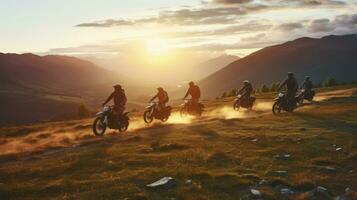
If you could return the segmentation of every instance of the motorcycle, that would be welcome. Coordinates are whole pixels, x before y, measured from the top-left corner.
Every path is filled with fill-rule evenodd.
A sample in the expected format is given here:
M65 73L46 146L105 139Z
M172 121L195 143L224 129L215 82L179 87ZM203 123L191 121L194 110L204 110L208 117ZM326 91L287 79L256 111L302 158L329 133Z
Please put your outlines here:
M289 102L289 100L286 94L281 92L277 95L279 96L276 98L274 103L272 109L273 114L277 114L282 112L281 111L293 112L296 107L296 101L293 103Z
M237 111L241 108L239 107L241 107L251 110L256 99L255 97L250 97L249 100L245 99L240 93L235 100L233 105L233 109Z
M181 104L180 113L181 116L190 115L196 116L200 117L202 114L204 110L204 105L201 103L197 103L197 105L194 105L192 102L192 100L189 100L185 99L183 104Z
M145 111L143 115L144 121L148 124L152 122L154 118L155 119L158 119L162 121L162 122L166 122L169 118L170 117L172 108L170 106L166 106L165 108L160 110L157 102L149 102L151 103L147 106Z
M106 105L101 112L99 112L95 115L97 116L95 120L94 121L92 128L95 135L100 136L104 135L105 132L107 128L119 130L120 132L124 132L128 129L129 125L129 118L128 116L129 112L125 112L120 116L116 116L113 114L113 110L114 106L108 106Z
M312 90L309 92L308 92L304 89L303 88L297 98L297 101L299 104L303 104L303 101L306 100L310 101L310 103L313 99L315 95L315 91L313 90Z

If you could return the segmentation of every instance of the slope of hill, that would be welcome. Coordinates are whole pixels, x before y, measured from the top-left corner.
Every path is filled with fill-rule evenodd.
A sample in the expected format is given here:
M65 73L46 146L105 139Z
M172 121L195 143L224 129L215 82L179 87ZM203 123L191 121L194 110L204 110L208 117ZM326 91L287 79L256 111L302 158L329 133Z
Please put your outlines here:
M124 82L121 76L112 72L98 67L90 62L67 56L39 56L32 54L0 54L0 105L1 109L0 116L0 125L29 123L44 120L50 120L56 118L66 118L75 115L78 105L84 103L91 106L96 105L100 105L99 101L103 101L112 89L113 84L119 82Z
M239 86L243 80L248 79L252 81L255 85L266 84L284 79L288 71L295 72L298 79L302 79L306 75L311 75L314 82L319 82L329 77L334 77L338 80L345 81L352 81L357 79L356 75L357 71L357 35L346 35L342 36L327 36L320 39L306 38L302 38L289 42L275 46L267 47L239 60L232 63L217 72L202 80L200 84L204 91L205 96L213 97L219 95L223 92Z
M192 68L193 71L192 74L196 74L195 77L192 78L195 80L199 80L208 76L214 73L223 68L229 64L240 59L238 56L224 54L218 57L211 59L199 64L198 66Z
M0 129L0 175L1 179L0 190L1 199L145 199L165 200L170 199L210 199L214 200L259 199L275 200L280 199L300 200L305 199L355 199L357 187L356 139L357 117L357 106L356 89L349 89L317 95L325 101L308 104L292 113L284 113L280 116L271 115L269 102L261 99L255 110L249 112L239 111L235 116L221 115L215 111L223 111L225 106L229 106L227 112L231 110L232 99L224 99L206 102L207 110L203 118L180 121L181 118L175 118L163 124L158 123L150 127L142 123L138 127L139 119L132 118L129 132L122 134L110 131L103 137L95 137L91 132L92 119L51 123L41 123L33 125ZM165 176L174 177L175 183L167 187L149 188L145 186ZM268 109L261 105L269 104Z

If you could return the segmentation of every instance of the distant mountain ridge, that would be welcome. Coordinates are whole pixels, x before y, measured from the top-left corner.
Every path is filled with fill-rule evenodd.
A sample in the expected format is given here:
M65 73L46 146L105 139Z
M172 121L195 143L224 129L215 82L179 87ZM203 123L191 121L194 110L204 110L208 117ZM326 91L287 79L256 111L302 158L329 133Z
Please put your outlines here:
M112 90L112 85L116 83L127 83L121 76L108 70L99 67L87 61L72 57L64 56L40 56L32 54L6 54L0 53L0 125L30 123L40 121L46 121L54 119L65 119L68 117L76 117L78 105L83 104L89 105L91 109L100 105Z
M249 79L254 85L269 84L276 81L280 81L284 79L288 71L294 72L300 81L306 75L310 75L315 83L321 82L328 77L334 77L338 80L345 81L350 81L357 80L357 34L347 35L337 36L333 35L324 37L319 39L309 38L305 37L281 44L264 48L230 64L199 82L204 92L203 95L207 97L215 97L223 92L240 86L243 80Z

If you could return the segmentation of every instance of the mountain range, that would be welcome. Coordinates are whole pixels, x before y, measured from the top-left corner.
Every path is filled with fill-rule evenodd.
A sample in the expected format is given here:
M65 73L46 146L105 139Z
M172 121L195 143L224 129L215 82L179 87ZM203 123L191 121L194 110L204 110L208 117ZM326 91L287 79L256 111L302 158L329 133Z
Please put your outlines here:
M263 84L268 84L285 79L287 72L294 72L299 81L302 81L303 77L307 75L311 76L314 83L318 83L329 77L333 77L341 81L352 81L357 80L357 35L346 35L338 36L332 35L317 39L313 38L301 38L281 44L264 48L253 53L228 65L220 70L212 74L199 82L205 97L212 97L219 96L223 91L227 91L241 86L244 80L250 80L255 86L259 86Z

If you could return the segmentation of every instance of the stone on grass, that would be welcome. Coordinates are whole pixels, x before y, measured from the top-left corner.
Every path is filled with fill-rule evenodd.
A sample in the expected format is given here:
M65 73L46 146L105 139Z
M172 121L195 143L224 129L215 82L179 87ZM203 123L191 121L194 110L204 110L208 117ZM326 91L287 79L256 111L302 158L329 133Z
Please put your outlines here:
M176 183L175 179L174 179L171 177L164 177L159 180L147 185L147 187L155 189L153 188L162 188L169 189L175 187Z
M261 196L261 192L260 191L255 189L251 189L250 191L252 195L257 196Z
M284 195L292 195L296 193L292 190L293 189L288 188L281 188L280 191L281 194Z

